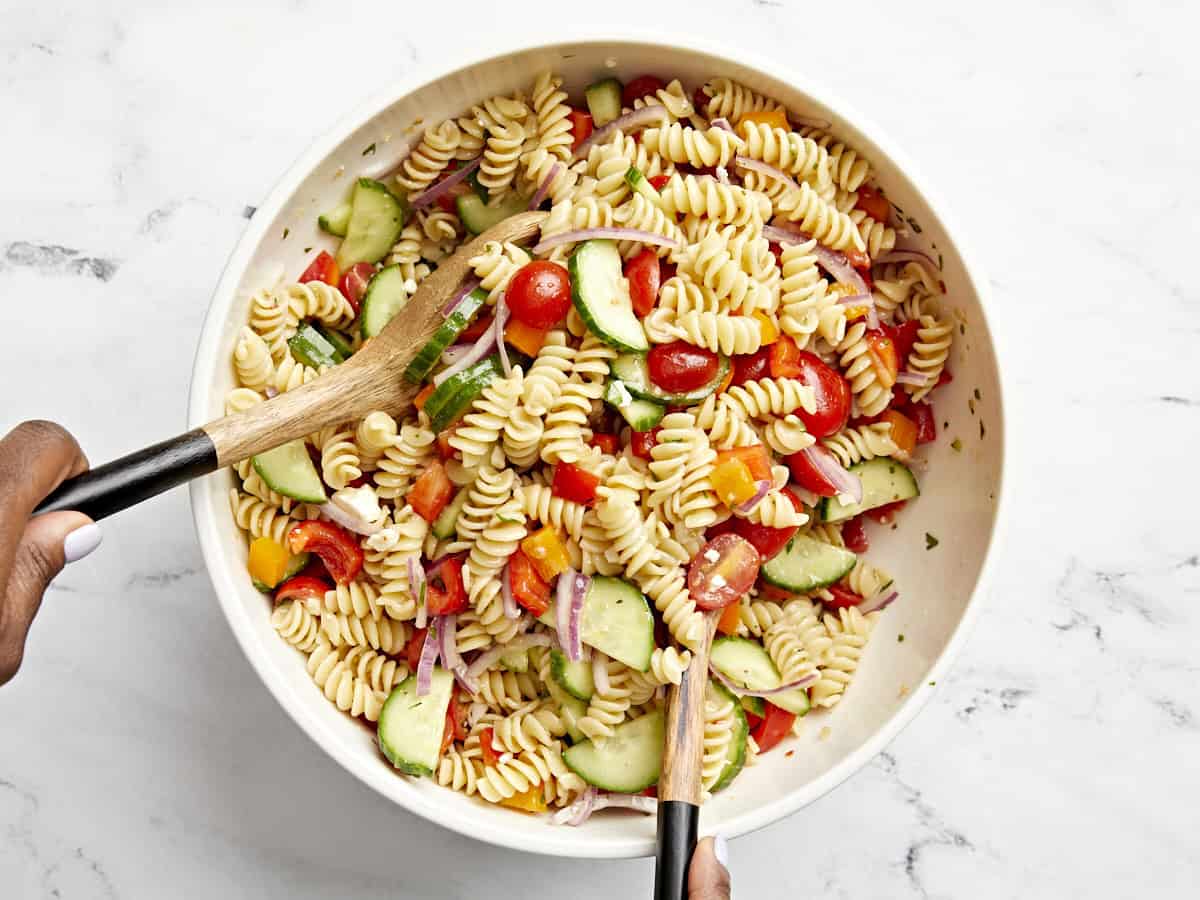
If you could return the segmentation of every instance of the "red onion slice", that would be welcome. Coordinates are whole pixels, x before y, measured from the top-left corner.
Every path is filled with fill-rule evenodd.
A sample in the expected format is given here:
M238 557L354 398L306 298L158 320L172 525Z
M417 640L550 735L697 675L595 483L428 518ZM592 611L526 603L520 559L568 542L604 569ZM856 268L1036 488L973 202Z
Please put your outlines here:
M495 331L495 337L503 373L506 378L511 374L512 370L504 338L504 329L509 317L509 312L503 292L498 299L495 306L493 327Z
M758 172L774 180L784 182L794 189L799 190L799 184L792 178L790 174L779 168L753 158L739 155L734 157L734 163L740 167ZM764 227L764 236L767 231Z
M417 603L417 611L414 625L418 628L425 628L427 621L427 580L425 571L418 563L416 557L410 556L407 561L407 567L410 592L415 595Z
M477 692L479 686L468 674L467 667L458 653L456 643L457 619L456 614L448 614L438 618L441 649L442 664L453 673L457 682L469 693L473 694Z
M452 365L462 358L463 355L470 351L472 344L465 343L451 345L443 352L440 359L443 364Z
M839 298L837 302L841 305L853 305L874 306L874 300L872 295L865 293L857 293L846 295Z
M520 609L516 602L512 591L511 582L511 572L509 564L506 563L500 573L501 587L504 614L506 618L515 620L520 617Z
M899 595L897 590L888 591L885 589L881 598L876 601L874 597L860 605L860 612L865 615L871 613L881 611L889 606L898 599Z
M466 669L466 676L473 680L478 678L502 657L511 652L520 652L538 646L552 646L552 639L550 635L542 633L520 635L504 644L495 645L476 657Z
M574 231L562 232L542 239L533 249L533 254L540 254L562 244L579 242L594 239L607 239L637 241L647 245L660 246L674 249L678 247L678 242L653 232L630 228L614 227L598 227Z
M619 793L599 793L595 787L588 787L574 803L555 813L551 819L553 824L577 827L587 820L592 814L606 808L616 808L627 809L646 814L656 814L658 806L657 798L644 796Z
M623 793L606 793L598 798L592 812L605 808L624 808L648 814L656 814L658 802L657 798Z
M578 826L590 816L599 792L594 786L590 786L584 790L576 801L555 813L551 818L552 824Z
M432 671L437 661L440 651L440 645L437 633L439 624L435 621L426 633L417 669L417 676L416 695L425 696L431 688Z
M710 121L710 126L731 132L736 131L726 117L719 117Z
M482 153L426 190L409 198L410 208L417 209L430 205L441 196L468 177L481 164L483 157Z
M901 263L914 262L925 268L935 280L941 282L941 272L936 263L929 255L922 251L911 249L894 249L880 254L873 262L879 265L894 263Z
M816 681L819 676L815 671L810 675L791 683L771 689L752 690L739 685L726 676L718 669L710 663L710 672L736 696L770 697L804 687Z
M322 516L356 534L368 536L378 532L382 527L380 522L370 523L365 521L357 514L345 509L331 501L324 504L319 507Z
M735 512L742 516L749 515L761 502L766 497L773 485L772 481L768 480L760 480L756 482L756 492L752 497L740 504L735 508Z
M921 387L925 385L928 379L925 374L906 371L902 371L896 375L896 383L917 387Z
M788 120L797 128L804 127L815 128L821 130L828 130L832 124L831 120L805 116L800 116L788 113Z
M536 192L531 199L527 209L530 210L535 210L539 207L549 191L551 185L558 174L562 171L563 167L562 162L557 162L553 164L545 178L543 179Z
M454 312L465 297L472 291L479 287L481 282L476 278L471 278L463 282L455 293L443 308L442 313L443 317L447 318Z
M265 389L265 394L268 399L272 399L277 396L279 393L278 389L271 385L267 385Z
M572 569L568 569L559 575L556 587L556 617L558 629L558 638L568 659L577 663L583 659L580 622L583 603L591 579Z
M849 495L855 504L861 502L863 494L862 484L858 476L847 471L832 452L820 444L814 444L803 450L812 465L832 484L839 495Z
M845 255L818 242L813 249L819 266L832 275L837 282L852 287L856 293L870 293L865 281L848 261ZM763 227L763 234L769 240L781 243L804 243L812 240L811 235L794 228L775 223Z
M467 353L455 363L435 375L432 382L435 386L440 386L444 381L486 357L494 349L496 342L496 335L495 320L492 325L485 331Z
M603 144L615 131L620 130L628 136L632 129L645 127L657 123L665 123L670 116L663 106L651 105L625 114L597 129L574 151L574 159L585 158L593 146Z
M724 185L730 185L731 183L727 169L723 166L717 166L715 170L716 172L716 177L719 182Z

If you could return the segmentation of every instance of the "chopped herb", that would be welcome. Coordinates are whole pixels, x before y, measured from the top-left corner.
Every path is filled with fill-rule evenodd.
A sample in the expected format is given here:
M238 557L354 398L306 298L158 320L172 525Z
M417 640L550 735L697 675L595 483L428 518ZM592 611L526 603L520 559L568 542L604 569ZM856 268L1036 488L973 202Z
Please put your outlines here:
M915 219L909 219L909 223L916 234L921 234L922 230L918 223L917 223Z
M956 438L951 442L952 449L957 452L961 452L962 448L962 443L960 439Z
M410 706L410 710L415 709L422 705L423 701L419 700L418 701Z
M960 333L960 335L965 335L965 325L961 323L960 323L959 327Z
M904 642L906 636L902 633L897 636L897 641L900 643Z
M372 155L376 152L376 143L372 142L368 147L363 150L361 155L365 157Z
M290 233L290 229L289 228L285 228L282 235L282 239L286 240L288 237Z
M939 270L944 269L944 262L942 253L939 250L938 257L938 266Z
M974 415L976 411L975 402L974 398L968 398L968 405L970 413Z
M936 686L937 681L931 681L927 683L929 684L928 685L932 687L932 686Z
M982 440L985 436L986 432L983 420L981 419L979 423L980 431L980 437Z
M939 541L936 537L929 533L925 533L926 549L929 550L939 546Z
M975 388L973 392L976 400L981 400L981 392L979 388Z
M949 428L949 424L948 421L944 421L943 424L943 430L947 430Z
M307 254L311 252L313 248L311 246L304 248L303 253Z

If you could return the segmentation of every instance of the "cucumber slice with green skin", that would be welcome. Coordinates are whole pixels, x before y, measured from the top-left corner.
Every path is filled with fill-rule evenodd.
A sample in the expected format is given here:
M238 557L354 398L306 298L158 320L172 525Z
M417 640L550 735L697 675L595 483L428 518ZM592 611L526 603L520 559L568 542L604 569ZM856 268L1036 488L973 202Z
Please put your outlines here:
M486 204L490 197L490 192L479 180L479 168L477 167L468 175L466 181L472 188L477 196Z
M606 790L624 793L638 793L657 783L661 770L665 727L662 712L656 711L640 718L625 722L615 727L611 736L598 744L586 739L563 752L563 758L569 768L591 785Z
M844 505L838 497L825 498L820 506L821 519L826 522L839 522L880 506L899 501L912 499L920 495L918 484L911 470L901 462L887 457L879 457L852 465L848 470L860 479L863 490L861 503Z
M416 694L417 679L415 674L394 688L383 705L378 721L377 736L380 749L396 768L409 775L427 776L432 774L439 759L448 706L452 695L454 679L450 673L439 667L433 670L430 691L422 697Z
M436 537L441 541L452 537L456 534L456 522L469 497L469 488L463 486L454 496L434 521L431 529Z
M515 651L503 655L500 659L501 665L507 670L516 673L526 673L529 669L529 659L526 651Z
M746 712L754 715L761 719L765 716L765 701L761 697L745 696L740 698L742 709Z
M456 341L458 337L468 326L487 300L487 292L477 288L465 296L451 315L447 317L427 343L417 354L404 372L404 378L414 384L421 384L438 363L443 352Z
M494 205L490 205L477 194L462 194L456 198L456 205L459 217L467 231L473 234L480 234L507 218L527 210L530 199L513 193L506 196Z
M345 237L351 216L352 204L347 200L326 214L321 214L318 218L318 225L325 232L338 237Z
M251 465L271 490L296 500L309 503L324 503L327 498L322 480L308 453L304 440L298 439L253 457Z
M371 279L363 295L360 318L361 333L364 338L370 338L380 333L387 324L408 302L410 297L400 265L396 264L379 270Z
M614 242L607 240L590 240L582 243L572 252L568 262L573 304L592 332L605 342L623 351L643 354L649 347L641 322L633 312L628 283L622 272L622 261Z
M332 345L341 357L343 361L353 355L354 349L348 340L340 333L333 329L323 325L318 324L314 324L314 328Z
M298 554L292 554L286 564L284 574L280 583L295 576L307 566L311 559L311 554L307 552L303 552Z
M726 753L726 762L721 774L710 790L715 794L730 784L744 766L745 762L749 729L746 717L738 698L722 684L712 680L708 681L705 694L711 698L734 702L734 720L731 737Z
M570 695L552 680L545 686L551 697L559 704L561 717L567 733L572 743L578 743L587 739L585 734L578 728L578 722L586 716L588 703Z
M656 206L662 205L661 195L637 167L631 166L626 172L624 177L626 182L634 192L640 194L648 201Z
M647 431L657 425L665 413L665 406L645 399L635 399L620 380L611 380L608 385L604 399L611 406L621 415L634 431Z
M591 664L586 662L573 662L567 659L564 653L558 650L553 650L551 658L551 669L552 675L559 685L572 696L583 701L588 701L592 699L595 690Z
M595 126L598 128L616 119L621 115L623 86L616 78L607 78L591 84L585 91L585 98Z
M380 182L360 177L355 185L351 201L352 207L345 235L336 257L340 272L345 271L355 264L361 262L376 263L384 257L395 243L407 219L407 206Z
M424 410L431 420L431 426L435 433L439 433L465 413L487 385L500 374L501 369L498 356L492 355L445 380L435 390L426 403Z
M723 637L714 641L710 653L710 663L732 682L749 690L763 691L777 689L782 683L779 673L766 650L757 642L738 637ZM805 715L809 709L809 699L805 688L796 688L786 692L772 695L768 698L770 703L798 715Z
M275 590L256 578L252 578L252 586L257 590L263 593L270 594Z
M651 656L655 648L654 633L654 620L646 597L633 585L621 579L605 576L593 576L591 585L585 598L580 621L581 641L630 667L644 672L648 670ZM553 600L550 608L537 620L550 627L556 627L556 606Z
M771 584L792 592L807 593L840 581L854 568L857 558L853 552L798 533L782 551L763 565L760 571L764 580Z
M650 377L645 354L625 353L611 363L612 376L622 382L627 390L636 397L671 406L682 406L698 404L718 389L728 374L731 364L729 357L718 354L718 369L716 375L710 381L699 388L688 392L675 394L667 392L654 385Z
M303 322L292 337L287 340L292 357L304 365L315 369L334 366L343 361L335 346L329 341L315 327Z

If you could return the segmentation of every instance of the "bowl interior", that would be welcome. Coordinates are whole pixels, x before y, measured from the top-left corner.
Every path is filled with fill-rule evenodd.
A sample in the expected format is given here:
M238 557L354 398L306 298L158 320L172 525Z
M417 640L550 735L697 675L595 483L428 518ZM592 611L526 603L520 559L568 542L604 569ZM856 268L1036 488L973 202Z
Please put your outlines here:
M712 76L725 75L782 100L793 113L832 121L832 131L868 157L889 197L921 226L922 237L943 261L947 294L960 326L949 365L955 380L937 394L938 443L922 449L929 468L919 475L923 494L903 515L897 531L874 530L870 559L894 572L902 598L883 615L845 700L831 712L811 716L803 735L743 772L731 790L718 795L703 808L702 827L734 836L768 824L820 796L872 757L918 709L958 639L984 566L997 515L1004 440L998 369L981 302L981 288L911 170L857 117L821 102L830 95L799 78L788 80L709 51L648 43L591 41L532 48L474 63L423 84L401 85L314 146L293 168L255 215L216 290L197 356L190 408L192 426L220 416L224 394L234 385L230 356L237 332L246 320L250 292L273 282L284 272L295 278L316 249L334 246L316 227L316 215L340 203L354 177L389 172L402 157L422 124L457 114L488 95L529 87L535 74L546 67L562 74L574 99L595 78L609 74L624 79L649 71L680 78L689 91ZM270 626L267 604L245 576L246 542L229 515L226 494L232 483L226 472L193 484L193 509L208 568L232 629L267 686L308 734L355 775L405 808L476 838L529 851L576 856L629 856L653 853L654 819L624 815L596 816L580 829L561 828L443 790L430 781L397 776L377 752L371 732L334 709L311 683L299 654L279 639ZM927 551L927 533L940 542Z

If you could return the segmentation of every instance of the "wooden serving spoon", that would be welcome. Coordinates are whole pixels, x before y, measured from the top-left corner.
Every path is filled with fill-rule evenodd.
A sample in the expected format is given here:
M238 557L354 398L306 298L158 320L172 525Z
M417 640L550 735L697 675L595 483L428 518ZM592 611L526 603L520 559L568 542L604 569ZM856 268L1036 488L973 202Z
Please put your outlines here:
M507 218L460 248L423 281L406 306L383 329L348 360L306 385L279 395L244 412L229 415L171 439L146 448L65 481L36 508L35 513L74 509L98 520L194 478L237 463L328 426L360 418L378 409L398 417L408 410L419 387L404 380L401 374L443 321L442 306L469 273L468 259L479 254L487 241L524 242L535 235L546 213L528 212Z
M657 841L654 899L659 900L686 900L688 893L688 868L697 843L699 811L702 797L701 773L703 752L704 708L710 649L721 609L705 613L706 630L702 645L692 652L692 659L679 685L671 685L667 700L663 762L658 784Z

